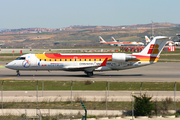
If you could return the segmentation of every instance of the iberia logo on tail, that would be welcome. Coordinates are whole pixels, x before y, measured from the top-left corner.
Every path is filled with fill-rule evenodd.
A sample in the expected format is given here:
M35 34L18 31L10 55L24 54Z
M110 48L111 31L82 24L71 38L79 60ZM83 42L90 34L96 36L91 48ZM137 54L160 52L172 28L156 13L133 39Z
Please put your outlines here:
M151 44L150 48L149 49L147 54L158 54L159 52L159 48L158 50L159 46L158 44L153 45L155 44Z

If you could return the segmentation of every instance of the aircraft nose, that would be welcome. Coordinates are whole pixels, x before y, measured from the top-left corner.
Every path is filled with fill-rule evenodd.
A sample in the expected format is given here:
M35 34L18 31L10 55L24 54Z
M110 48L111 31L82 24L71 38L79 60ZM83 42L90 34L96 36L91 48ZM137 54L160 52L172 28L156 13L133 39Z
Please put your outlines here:
M9 63L8 63L4 66L7 68L9 68Z
M7 68L12 68L13 67L15 63L11 62L7 64L4 66Z

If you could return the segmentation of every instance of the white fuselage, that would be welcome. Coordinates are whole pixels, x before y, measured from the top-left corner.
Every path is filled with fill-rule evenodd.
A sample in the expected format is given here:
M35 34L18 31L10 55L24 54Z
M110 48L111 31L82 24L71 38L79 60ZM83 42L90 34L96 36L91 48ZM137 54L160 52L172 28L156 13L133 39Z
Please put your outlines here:
M6 65L5 67L10 69L19 70L59 70L80 71L84 71L84 69L79 69L81 68L95 66L95 65L99 65L104 61L92 61L94 60L88 61L81 61L77 60L65 61L43 61L39 59L34 55L36 54L27 54L21 56L20 59L14 60ZM153 62L147 61L131 61L125 62L127 61L122 62L118 62L114 61L110 60L112 61L107 61L106 66L103 66L95 68L94 71L99 71L116 70L121 70L126 69L143 66L151 63ZM109 53L111 54L104 54L110 56L113 54ZM155 63L154 61L153 63ZM85 68L87 69L89 68Z

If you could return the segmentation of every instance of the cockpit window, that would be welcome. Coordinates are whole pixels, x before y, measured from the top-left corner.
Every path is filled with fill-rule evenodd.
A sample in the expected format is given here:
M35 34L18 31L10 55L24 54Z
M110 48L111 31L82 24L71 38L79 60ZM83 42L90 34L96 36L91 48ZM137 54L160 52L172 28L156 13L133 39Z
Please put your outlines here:
M25 57L19 57L17 58L15 59L17 60L25 60Z

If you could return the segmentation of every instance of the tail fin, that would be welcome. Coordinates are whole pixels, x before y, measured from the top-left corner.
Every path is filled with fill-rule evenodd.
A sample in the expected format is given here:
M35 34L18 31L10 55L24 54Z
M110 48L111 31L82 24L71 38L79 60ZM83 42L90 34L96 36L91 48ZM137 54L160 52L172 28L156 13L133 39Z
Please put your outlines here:
M100 35L99 37L100 43L105 43L106 42Z
M117 42L114 37L111 37L111 38L113 42Z
M146 35L145 37L146 43L149 43L150 41L150 40Z
M158 37L154 37L152 41L140 52L140 54L149 55L150 56L159 57L159 55L163 49L166 43L169 39L169 37L165 36L156 36Z

